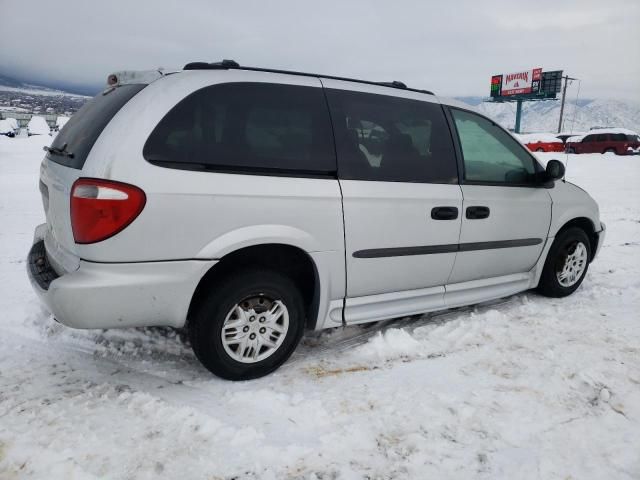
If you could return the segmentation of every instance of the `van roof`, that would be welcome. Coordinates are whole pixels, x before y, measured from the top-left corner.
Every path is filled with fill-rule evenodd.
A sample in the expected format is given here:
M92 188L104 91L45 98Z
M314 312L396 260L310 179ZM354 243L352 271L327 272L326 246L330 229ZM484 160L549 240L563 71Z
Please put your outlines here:
M381 82L372 81L314 73L255 67L241 66L235 61L226 59L219 62L208 63L206 62L192 62L185 65L182 70L227 70L232 69L293 75L314 77L346 81L387 87L417 92L432 95L435 93L427 90L410 88L404 83L399 81Z

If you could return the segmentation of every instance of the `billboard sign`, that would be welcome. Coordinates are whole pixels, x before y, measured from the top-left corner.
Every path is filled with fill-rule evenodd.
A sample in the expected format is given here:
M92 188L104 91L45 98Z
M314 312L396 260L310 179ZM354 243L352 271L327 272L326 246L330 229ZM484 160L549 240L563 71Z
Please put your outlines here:
M546 71L542 73L541 86L541 91L545 93L547 96L551 95L555 96L555 94L561 92L562 85L563 71L561 70L559 71Z
M491 85L490 96L495 98L501 96L502 81L503 75L494 75L491 79Z
M561 89L563 74L562 70L543 72L541 68L535 68L535 69L507 74L494 75L491 77L490 96L494 101L538 100L555 99L557 94Z
M502 76L501 96L522 95L539 93L540 88L542 69L540 68L537 68L525 71L506 74Z

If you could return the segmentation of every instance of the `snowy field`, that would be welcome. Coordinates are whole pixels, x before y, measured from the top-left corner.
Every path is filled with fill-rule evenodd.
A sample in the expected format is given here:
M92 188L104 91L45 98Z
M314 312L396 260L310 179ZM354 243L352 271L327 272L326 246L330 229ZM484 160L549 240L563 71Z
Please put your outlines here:
M292 359L273 375L253 382L231 383L217 379L202 368L174 330L160 329L109 331L77 331L58 325L39 305L25 277L25 260L35 225L44 221L36 179L46 137L0 139L0 399L0 478L85 479L220 479L243 478L278 479L474 479L639 479L640 470L640 157L623 158L612 155L575 155L569 159L568 178L589 191L599 203L609 232L599 258L592 264L583 286L572 297L557 300L527 293L472 308L308 335Z

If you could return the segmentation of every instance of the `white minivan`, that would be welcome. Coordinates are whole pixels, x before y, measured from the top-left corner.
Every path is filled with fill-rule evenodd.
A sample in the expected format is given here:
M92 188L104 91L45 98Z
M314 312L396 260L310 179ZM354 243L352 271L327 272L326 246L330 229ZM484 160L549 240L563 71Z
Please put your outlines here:
M496 123L461 104L395 82L381 83L305 73L243 67L232 61L193 63L176 72L123 72L109 76L107 89L83 106L60 131L41 164L40 186L47 222L37 228L27 267L34 287L59 322L78 329L153 326L187 327L195 354L211 372L234 381L262 376L278 368L291 354L306 329L319 329L376 321L476 303L535 288L544 295L562 297L577 290L603 241L604 229L596 203L584 190L562 180L565 167L554 159L544 169L524 146Z

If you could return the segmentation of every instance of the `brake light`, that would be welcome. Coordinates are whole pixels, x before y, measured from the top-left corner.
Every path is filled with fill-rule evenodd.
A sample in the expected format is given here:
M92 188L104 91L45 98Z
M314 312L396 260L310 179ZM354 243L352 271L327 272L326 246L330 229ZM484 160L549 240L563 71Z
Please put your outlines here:
M109 238L123 230L134 221L144 208L146 201L145 193L139 188L125 183L89 178L80 178L72 185L70 208L72 230L75 242L81 244L95 243Z

